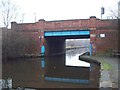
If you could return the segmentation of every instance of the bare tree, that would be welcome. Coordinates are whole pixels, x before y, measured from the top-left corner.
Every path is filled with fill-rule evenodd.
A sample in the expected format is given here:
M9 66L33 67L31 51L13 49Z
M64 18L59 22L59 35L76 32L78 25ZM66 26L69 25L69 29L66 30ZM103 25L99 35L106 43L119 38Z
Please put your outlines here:
M11 21L15 20L18 14L18 9L16 5L10 0L1 0L0 5L0 17L2 22L4 26L4 27L8 28L8 27L11 22Z
M118 17L120 20L120 0L118 3Z
M119 0L117 7L113 7L115 8L113 9L108 10L110 11L110 16L113 18L119 19L120 18L119 13L120 15L120 2Z
M118 19L118 11L116 10L110 10L111 14L111 17Z

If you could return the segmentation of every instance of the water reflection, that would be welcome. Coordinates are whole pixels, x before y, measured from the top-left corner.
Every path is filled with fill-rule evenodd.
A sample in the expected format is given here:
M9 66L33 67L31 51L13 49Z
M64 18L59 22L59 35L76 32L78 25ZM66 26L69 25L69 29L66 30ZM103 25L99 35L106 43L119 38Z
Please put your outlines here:
M77 66L90 67L90 64L86 62L79 60L79 56L83 53L85 52L89 52L89 48L78 48L80 49L75 49L66 51L66 58L65 65L68 66Z
M66 53L66 58L65 65L68 66L79 66L90 67L90 64L86 62L82 61L79 60L79 56L84 53L86 52L90 52L90 47L89 49L90 43L90 39L66 39L66 46L67 50Z

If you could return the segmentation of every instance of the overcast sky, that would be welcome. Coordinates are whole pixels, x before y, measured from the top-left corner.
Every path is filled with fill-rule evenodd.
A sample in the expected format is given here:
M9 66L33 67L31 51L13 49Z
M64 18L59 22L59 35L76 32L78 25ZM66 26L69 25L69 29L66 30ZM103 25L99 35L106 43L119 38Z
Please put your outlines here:
M31 23L39 20L40 19L45 19L46 21L57 20L75 19L86 19L90 17L91 16L96 16L97 18L101 18L101 7L104 7L105 9L105 15L104 13L103 18L107 18L107 16L110 16L110 9L115 10L117 10L117 2L120 0L12 0L16 5L20 7L19 11L19 15L16 21L19 23L23 21L23 23ZM35 19L36 16L36 21Z

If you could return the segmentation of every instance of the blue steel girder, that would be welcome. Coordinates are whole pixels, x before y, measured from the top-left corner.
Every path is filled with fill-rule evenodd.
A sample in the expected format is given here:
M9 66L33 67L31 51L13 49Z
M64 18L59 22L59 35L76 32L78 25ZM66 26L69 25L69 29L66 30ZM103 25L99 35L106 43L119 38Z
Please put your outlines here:
M45 31L44 34L45 37L50 36L73 36L86 35L90 35L90 30L69 30L65 31L61 30L63 31Z

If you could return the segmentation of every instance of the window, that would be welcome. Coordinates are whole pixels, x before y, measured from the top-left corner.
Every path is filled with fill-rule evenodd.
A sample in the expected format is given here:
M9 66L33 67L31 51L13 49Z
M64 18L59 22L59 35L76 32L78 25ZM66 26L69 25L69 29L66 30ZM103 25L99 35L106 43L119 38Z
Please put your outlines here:
M100 34L100 37L105 37L105 34Z
M105 34L101 34L97 37L104 38L106 35Z

